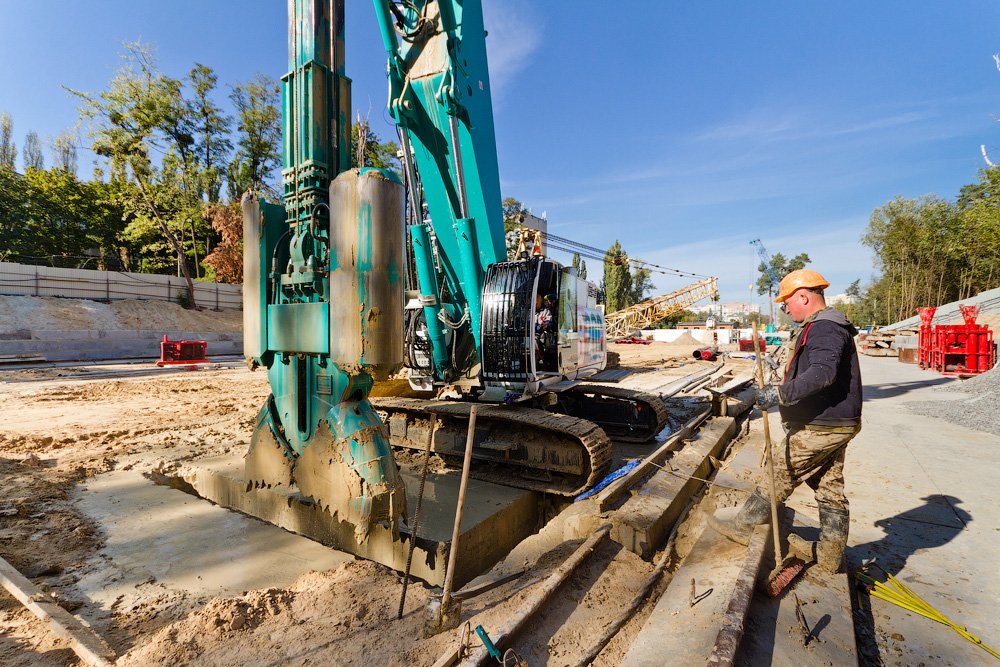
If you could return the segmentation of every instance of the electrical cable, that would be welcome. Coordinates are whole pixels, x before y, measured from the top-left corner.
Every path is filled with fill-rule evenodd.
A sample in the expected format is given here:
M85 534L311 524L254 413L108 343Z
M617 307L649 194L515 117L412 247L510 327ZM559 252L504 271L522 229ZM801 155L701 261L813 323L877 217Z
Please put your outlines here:
M621 258L611 256L607 251L543 231L541 234L550 248L563 252L579 254L580 256L608 263L621 264ZM638 265L652 272L668 275L701 278L709 278L709 276L667 267L640 259L629 257L626 261L631 264Z

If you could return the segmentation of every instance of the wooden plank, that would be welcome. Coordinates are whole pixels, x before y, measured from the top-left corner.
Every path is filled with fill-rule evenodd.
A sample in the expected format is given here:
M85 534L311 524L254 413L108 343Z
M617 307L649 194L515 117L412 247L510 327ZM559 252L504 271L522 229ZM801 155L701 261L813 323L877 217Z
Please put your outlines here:
M110 647L90 626L58 605L53 599L36 586L8 562L0 557L0 584L38 618L46 623L53 633L69 642L73 650L86 664L98 667L110 667L116 659L116 655Z
M723 617L722 622L713 650L707 661L708 665L730 666L734 664L744 632L748 612L754 596L754 585L758 575L765 550L771 543L771 533L767 525L761 525L754 529L745 557L729 599L729 604Z

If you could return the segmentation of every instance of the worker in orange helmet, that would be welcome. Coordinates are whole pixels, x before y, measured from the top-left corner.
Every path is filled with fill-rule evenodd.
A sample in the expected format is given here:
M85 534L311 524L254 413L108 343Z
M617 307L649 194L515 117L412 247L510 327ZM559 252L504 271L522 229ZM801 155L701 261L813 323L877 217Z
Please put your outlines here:
M786 500L798 485L805 482L813 489L818 506L821 529L818 543L809 542L794 534L789 535L789 549L806 562L816 561L825 570L834 573L842 570L849 528L849 504L844 492L843 467L847 445L861 429L862 388L858 357L854 341L857 330L840 311L827 306L823 291L830 283L816 271L801 269L790 273L781 280L777 301L793 321L802 325L788 345L791 352L781 385L768 385L757 390L756 403L763 410L777 405L786 431L784 439L774 445L775 488L778 503ZM747 545L752 527L770 520L770 499L759 486L740 509L720 509L710 522L720 533L733 540Z

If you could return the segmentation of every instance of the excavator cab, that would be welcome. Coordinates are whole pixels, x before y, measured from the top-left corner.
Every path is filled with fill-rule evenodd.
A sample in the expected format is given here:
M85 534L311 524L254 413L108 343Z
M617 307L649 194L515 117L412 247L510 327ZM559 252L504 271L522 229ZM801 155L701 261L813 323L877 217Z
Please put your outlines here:
M603 319L596 303L596 292L589 283L578 278L575 270L543 257L535 256L525 259L492 264L487 271L483 293L483 312L481 329L482 351L482 381L491 395L501 388L507 396L513 393L529 396L554 389L557 384L587 377L604 369L606 353Z

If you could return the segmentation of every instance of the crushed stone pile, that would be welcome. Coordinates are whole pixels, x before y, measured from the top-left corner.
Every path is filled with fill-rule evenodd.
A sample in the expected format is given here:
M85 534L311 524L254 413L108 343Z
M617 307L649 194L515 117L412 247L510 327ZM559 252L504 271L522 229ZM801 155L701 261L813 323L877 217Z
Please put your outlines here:
M977 430L1000 436L1000 369L999 365L987 372L961 381L951 382L939 388L941 392L961 393L967 395L962 398L946 398L936 401L922 401L907 404L910 410L917 413L939 418Z
M12 296L0 296L0 334L9 334L26 330L154 330L228 333L242 331L242 310L227 309L219 311L203 310L187 310L173 302L142 300L125 300L106 303L91 300L50 297Z

